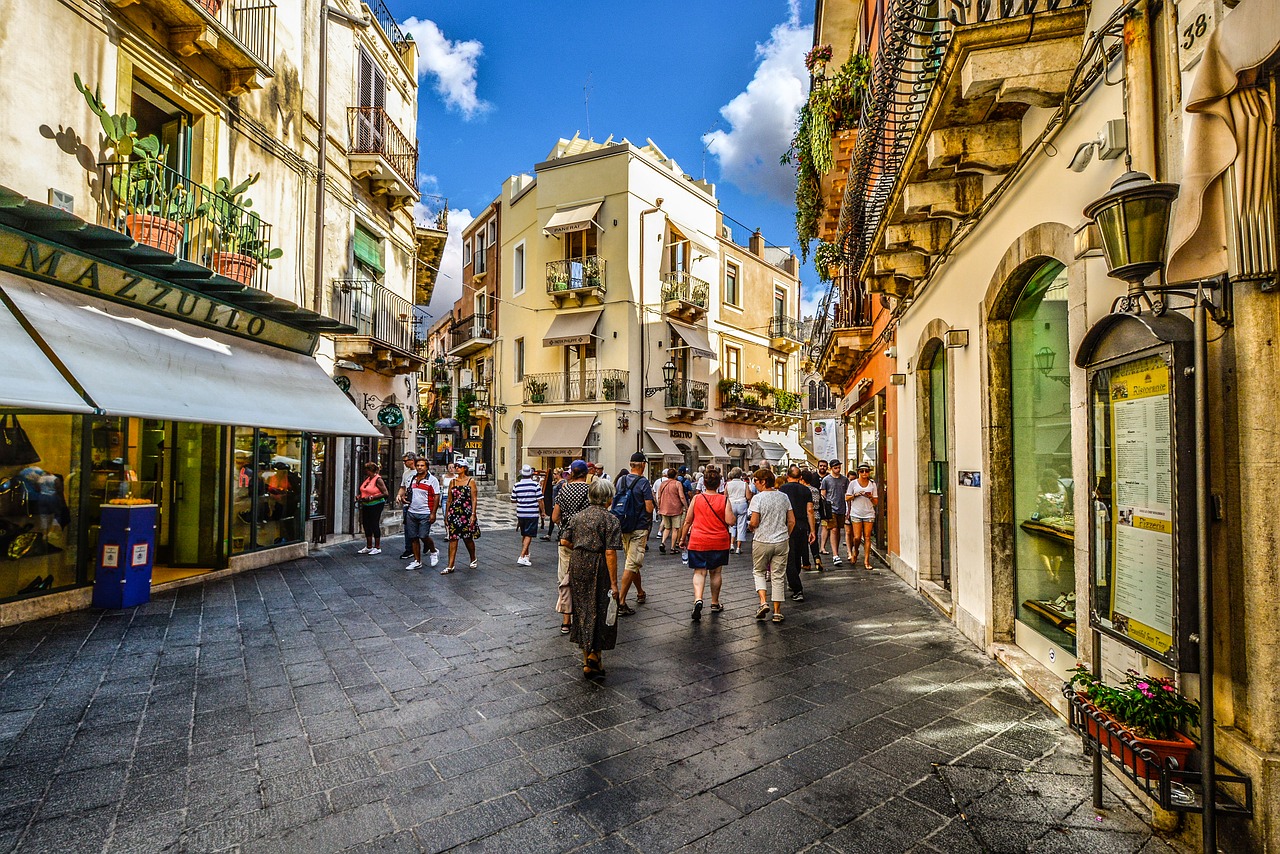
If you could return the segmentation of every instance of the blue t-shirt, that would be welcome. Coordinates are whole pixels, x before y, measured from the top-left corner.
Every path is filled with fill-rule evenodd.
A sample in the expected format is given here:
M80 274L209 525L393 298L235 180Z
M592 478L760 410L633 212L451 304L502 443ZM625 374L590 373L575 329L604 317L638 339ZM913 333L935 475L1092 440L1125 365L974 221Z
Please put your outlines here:
M619 477L615 485L616 494L631 489L634 497L642 509L646 501L653 502L656 508L656 502L651 484L645 476L628 473Z

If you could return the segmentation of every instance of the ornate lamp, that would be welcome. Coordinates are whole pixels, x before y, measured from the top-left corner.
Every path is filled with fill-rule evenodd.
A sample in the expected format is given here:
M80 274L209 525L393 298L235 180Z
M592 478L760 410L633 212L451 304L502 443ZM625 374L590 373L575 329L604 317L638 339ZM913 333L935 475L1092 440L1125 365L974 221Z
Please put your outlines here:
M669 390L674 386L677 369L674 363L670 359L662 366L662 373L664 385L656 387L648 387L643 390L646 398L651 397L660 391Z
M483 385L476 385L472 390L475 400L475 406L482 408L487 408L488 404L489 392L487 386Z
M1043 375L1047 377L1052 370L1056 359L1056 353L1049 346L1042 346L1033 356L1036 368Z
M1139 287L1146 278L1164 266L1166 259L1166 245L1172 203L1178 194L1178 185L1153 181L1146 173L1129 171L1122 175L1104 196L1087 206L1084 213L1097 224L1110 276L1129 282L1131 289Z

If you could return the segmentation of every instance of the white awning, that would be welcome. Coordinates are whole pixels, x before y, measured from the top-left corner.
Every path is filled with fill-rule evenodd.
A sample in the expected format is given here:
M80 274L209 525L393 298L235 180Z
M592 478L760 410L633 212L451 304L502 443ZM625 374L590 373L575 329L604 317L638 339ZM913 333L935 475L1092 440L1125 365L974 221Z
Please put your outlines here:
M594 334L595 328L603 309L597 309L589 311L567 314L560 314L555 317L543 340L543 345L549 347L563 346L589 343Z
M604 202L600 201L558 210L551 217L544 228L545 234L556 235L585 230L594 224L600 208Z
M102 414L211 424L264 427L354 436L382 436L311 357L206 329L23 278L5 276L4 291L30 325L35 336L50 350L84 391L85 398Z
M544 415L527 444L527 453L531 456L556 457L580 455L597 417L593 414L576 414L572 415Z
M675 321L668 321L674 332L690 349L695 356L707 358L714 358L715 354L710 345L707 333L703 330ZM672 349L676 349L674 341Z
M93 410L49 360L4 303L0 301L0 407L6 407L86 414L91 414ZM7 281L10 274L0 274Z
M679 232L695 247L702 253L712 259L718 258L718 249L716 241L692 227L668 217L669 224Z
M715 433L701 432L698 435L700 440L707 450L712 459L719 459L726 460L730 457Z
M758 440L755 444L759 457L771 463L776 463L781 461L785 457L787 452L783 445L777 442L766 440Z
M683 456L682 451L671 438L668 431L655 429L646 430L647 436L657 449L659 456L668 457L679 457Z
M809 455L794 437L788 434L785 434L778 439L785 449L790 463L804 464L809 458Z

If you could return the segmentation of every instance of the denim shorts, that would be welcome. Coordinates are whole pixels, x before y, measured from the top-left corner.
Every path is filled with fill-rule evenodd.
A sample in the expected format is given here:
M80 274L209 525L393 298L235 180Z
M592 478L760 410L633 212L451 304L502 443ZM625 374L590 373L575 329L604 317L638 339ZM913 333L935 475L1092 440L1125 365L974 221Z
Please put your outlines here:
M726 550L708 550L704 551L688 550L688 565L690 569L714 569L723 567L728 564L730 551Z
M538 535L540 519L538 517L526 518L519 518L518 516L517 521L519 530L522 537L534 537Z
M406 513L405 518L404 535L406 540L423 539L430 537L430 532L431 524L429 515L422 515L410 513Z

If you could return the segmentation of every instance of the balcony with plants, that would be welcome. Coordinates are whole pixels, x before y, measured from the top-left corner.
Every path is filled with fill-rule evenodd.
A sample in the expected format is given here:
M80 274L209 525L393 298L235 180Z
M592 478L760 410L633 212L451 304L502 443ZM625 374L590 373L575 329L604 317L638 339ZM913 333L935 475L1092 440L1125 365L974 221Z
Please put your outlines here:
M591 297L602 302L606 293L605 276L605 259L595 255L589 255L581 258L556 260L547 263L547 292L558 308L568 304L584 305Z
M491 311L459 318L450 326L448 355L455 357L464 357L491 346L494 340L493 317Z
M694 323L706 318L710 301L710 284L704 280L696 277L685 271L677 270L662 274L662 287L661 296L664 316L690 323Z
M725 379L718 383L720 406L724 420L770 427L782 427L802 418L800 394L776 388L764 381L745 384L735 380Z
M385 198L390 210L400 210L418 201L417 176L418 152L416 142L403 132L382 107L353 106L348 109L349 127L348 165L355 180L367 180L374 196Z
M603 370L586 374L558 372L526 374L523 381L523 403L528 404L611 403L629 403L629 372L624 370Z
M352 361L371 371L393 377L424 369L426 365L414 336L413 307L409 301L376 282L358 279L343 279L332 282L330 317L355 328L355 333L335 336L335 356L339 359Z
M668 417L699 417L708 410L708 383L683 379L676 379L664 389L664 402Z
M276 4L270 0L106 0L107 4L135 16L129 6L146 13L147 20L137 20L148 32L172 53L194 65L204 60L223 70L222 89L227 95L240 96L264 87L266 79L273 76L273 61L276 51Z

